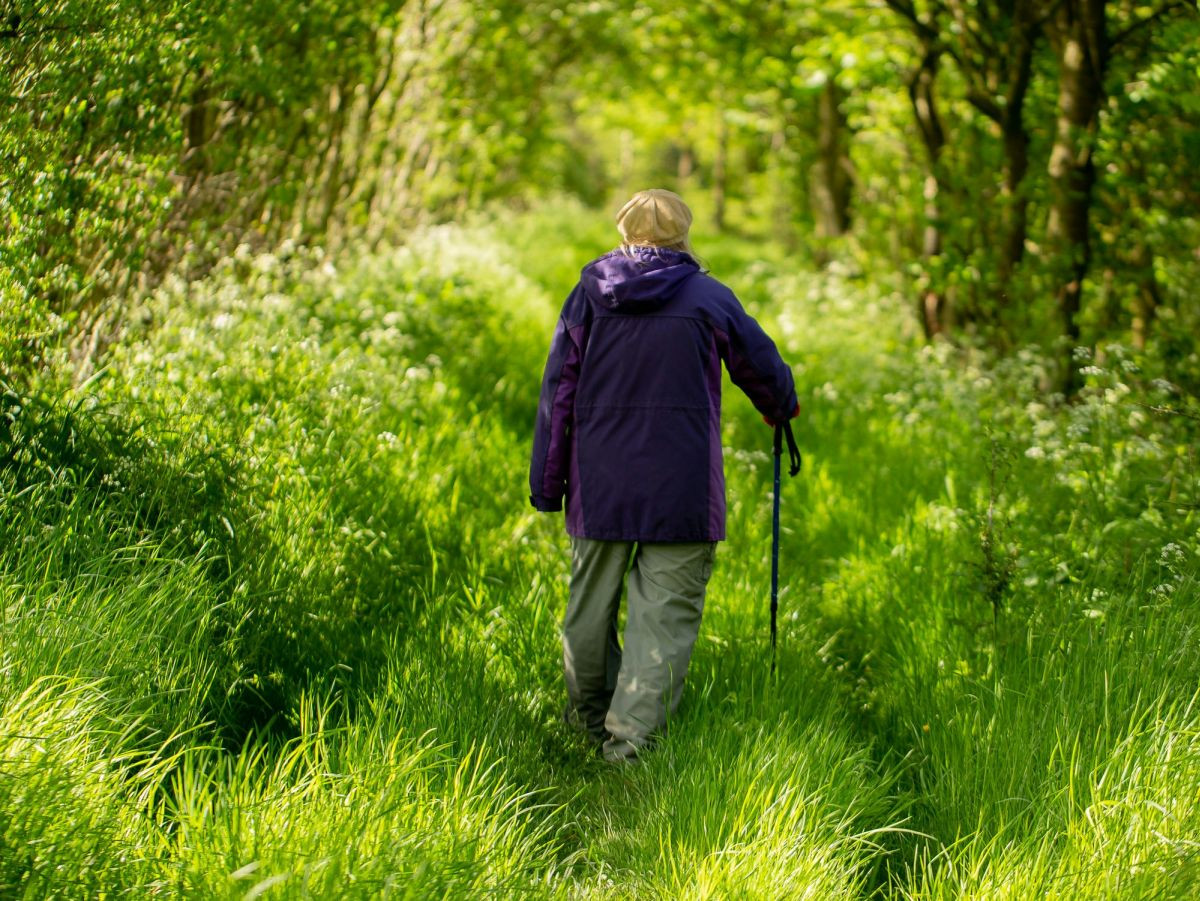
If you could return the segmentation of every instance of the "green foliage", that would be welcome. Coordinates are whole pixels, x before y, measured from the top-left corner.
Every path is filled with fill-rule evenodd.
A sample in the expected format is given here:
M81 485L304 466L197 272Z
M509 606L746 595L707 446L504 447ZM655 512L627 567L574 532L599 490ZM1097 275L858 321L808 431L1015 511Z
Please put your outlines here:
M181 2L96 2L11 3L0 36L0 94L6 107L0 138L0 377L15 383L43 365L47 350L64 339L86 358L129 323L128 308L170 272L196 276L243 244L256 252L286 242L338 244L349 234L376 242L401 233L419 218L448 216L480 202L546 184L529 176L529 164L549 149L548 126L555 105L542 97L561 69L579 58L595 25L616 10L602 3L512 3L307 0L244 8Z
M1049 349L1061 333L1095 349L1110 341L1152 348L1173 379L1195 389L1196 197L1187 176L1199 152L1193 91L1200 20L1181 3L1154 8L1107 2L1105 101L1073 154L1093 157L1098 180L1086 207L1089 239L1060 240L1051 163L1062 71L1054 46L1064 23L1025 0L749 3L737 0L678 6L610 0L570 2L284 2L249 10L181 2L131 5L125 0L12 4L0 40L0 93L8 99L0 147L0 378L21 383L65 342L85 365L130 322L129 311L169 272L195 277L243 244L253 253L290 244L332 246L363 238L374 248L400 239L415 222L458 218L498 197L522 204L566 191L594 207L652 183L684 191L704 225L778 239L795 259L876 273L905 272L914 309L936 296L945 333L1007 351L1032 342ZM910 90L925 58L936 58L929 87L942 137L932 144L915 122ZM1065 310L1061 294L1086 277L1081 311Z
M1196 303L1197 17L1183 5L1107 4L1104 104L1070 146L1095 164L1086 241L1060 247L1050 160L1064 75L1056 44L1068 19L1023 2L548 2L287 0L269 5L17 1L0 18L0 857L0 895L668 897L1192 897L1200 892L1196 608L1200 362ZM730 519L683 708L657 753L634 772L611 772L562 730L557 625L568 570L559 523L528 511L523 482L535 391L557 305L586 261L616 241L606 215L648 183L678 188L694 207L700 256L780 338L801 387L806 474L786 487L781 676L769 679L764 654L770 463L759 418L726 386ZM942 145L915 127L912 83L932 53ZM946 302L948 341L921 345L914 311L932 295ZM1090 252L1080 314L1063 320L1063 271ZM1072 398L1054 392L1063 353L1074 353ZM1013 135L1025 133L1028 169L1013 186ZM1026 211L1016 258L1009 243L1016 209ZM475 215L499 198L524 214ZM1031 50L1024 89L1012 60Z

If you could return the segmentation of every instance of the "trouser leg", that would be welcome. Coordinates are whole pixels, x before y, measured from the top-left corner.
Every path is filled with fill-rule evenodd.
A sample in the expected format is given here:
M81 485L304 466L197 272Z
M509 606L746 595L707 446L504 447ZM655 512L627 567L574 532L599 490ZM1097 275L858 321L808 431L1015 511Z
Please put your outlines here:
M604 725L612 737L604 746L605 756L612 759L635 754L637 749L651 743L653 733L662 728L678 706L690 658L701 621L705 591L712 569L716 543L652 543L639 545L629 577L628 605L623 657L620 674Z
M617 628L619 605L633 543L595 540L572 537L572 574L568 601L562 632L564 669L570 715L572 711L578 722L595 738L603 738L605 717L616 685L622 657Z

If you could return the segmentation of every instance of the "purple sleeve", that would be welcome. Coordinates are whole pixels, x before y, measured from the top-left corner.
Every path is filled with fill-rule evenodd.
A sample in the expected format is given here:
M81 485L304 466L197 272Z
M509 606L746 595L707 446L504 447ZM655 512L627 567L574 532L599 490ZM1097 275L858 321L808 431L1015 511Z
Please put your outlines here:
M723 322L725 328L713 325L718 351L728 370L733 383L743 391L759 411L774 422L782 422L790 419L798 403L791 368L782 360L774 343L751 316L734 299Z
M530 475L530 501L535 508L546 513L561 510L565 493L570 451L570 434L573 418L574 398L579 376L581 356L579 342L581 327L569 328L561 317L554 332L543 378L535 428Z

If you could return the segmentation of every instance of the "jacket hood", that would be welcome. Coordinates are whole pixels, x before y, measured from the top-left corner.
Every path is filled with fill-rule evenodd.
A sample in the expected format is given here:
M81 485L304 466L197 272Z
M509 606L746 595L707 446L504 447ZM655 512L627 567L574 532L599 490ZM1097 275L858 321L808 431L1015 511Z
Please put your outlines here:
M634 247L629 255L619 250L613 251L588 264L582 271L580 281L589 299L608 308L628 313L652 311L660 307L675 294L683 282L699 270L699 266L688 253L657 247Z

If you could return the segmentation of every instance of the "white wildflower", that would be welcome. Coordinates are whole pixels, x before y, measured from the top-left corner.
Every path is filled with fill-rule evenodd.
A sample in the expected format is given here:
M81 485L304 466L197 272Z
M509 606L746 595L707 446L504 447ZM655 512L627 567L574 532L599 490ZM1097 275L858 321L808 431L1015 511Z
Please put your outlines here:
M1186 554L1183 548L1178 544L1174 542L1170 542L1161 548L1159 560L1160 564L1170 567L1183 563L1186 558Z
M268 273L278 268L279 260L275 255L268 253L264 253L259 255L254 259L253 264L255 270L261 273Z
M936 503L931 503L925 510L923 519L927 528L937 532L949 532L957 530L959 526L959 509Z

